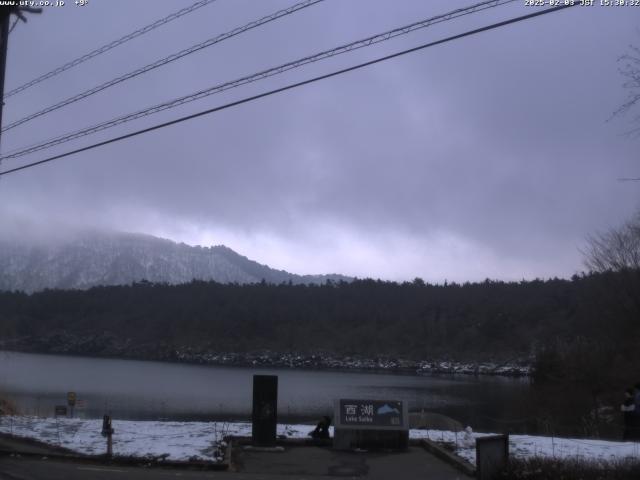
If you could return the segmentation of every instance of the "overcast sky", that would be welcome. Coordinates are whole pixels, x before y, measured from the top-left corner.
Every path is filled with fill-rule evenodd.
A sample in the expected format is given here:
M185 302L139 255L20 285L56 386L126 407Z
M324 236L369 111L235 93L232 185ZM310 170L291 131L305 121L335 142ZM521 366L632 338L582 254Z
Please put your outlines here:
M95 227L148 233L195 245L224 244L259 262L298 273L335 273L398 280L419 276L432 282L567 276L584 269L580 250L588 234L620 224L640 207L640 183L618 183L617 177L640 177L639 140L621 135L631 127L631 116L606 121L626 97L616 59L633 43L640 44L640 7L593 7L573 8L459 40L35 168L4 176L0 181L0 228L11 230L26 225L45 226L53 232L78 227ZM2 134L3 152L74 130L328 48L470 4L474 0L329 0L197 53ZM45 8L43 14L18 24L10 35L5 91L189 4L192 0L91 0L82 8L67 0L67 6ZM3 125L114 77L294 3L277 0L219 0L5 101ZM40 153L2 163L4 169L296 81L534 10L522 1L438 25L384 43L220 94Z

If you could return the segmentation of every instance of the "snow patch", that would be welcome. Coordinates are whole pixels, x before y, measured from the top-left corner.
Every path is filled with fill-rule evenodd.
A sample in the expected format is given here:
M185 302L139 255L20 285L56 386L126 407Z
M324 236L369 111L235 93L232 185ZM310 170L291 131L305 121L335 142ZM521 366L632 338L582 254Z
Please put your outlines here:
M221 449L224 445L223 438L228 435L251 436L251 422L187 422L114 420L113 451L116 456L162 458L172 461L186 461L193 460L217 462L222 461ZM0 433L35 439L45 443L66 448L84 455L100 455L106 453L106 439L101 435L102 419L41 418L30 416L0 416ZM517 458L545 457L550 458L567 458L595 461L625 460L629 458L640 459L640 443L521 435L510 435L510 454ZM491 433L441 431L437 430L410 430L410 438L417 439L425 438L449 446L456 454L470 463L475 465L475 439ZM314 426L297 424L278 424L277 434L289 438L306 438Z

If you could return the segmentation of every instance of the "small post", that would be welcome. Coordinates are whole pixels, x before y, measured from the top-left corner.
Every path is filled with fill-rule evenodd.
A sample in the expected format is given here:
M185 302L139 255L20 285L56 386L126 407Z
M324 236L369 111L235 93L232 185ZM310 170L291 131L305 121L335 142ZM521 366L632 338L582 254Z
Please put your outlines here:
M112 428L111 419L110 415L103 415L103 425L101 435L107 438L107 457L111 458L113 454L112 449L112 436L115 430Z
M77 398L76 392L70 391L67 394L67 401L68 405L70 408L70 417L73 418L73 413Z
M55 419L56 421L56 427L58 443L58 446L61 446L60 431L59 423L59 419L56 415Z

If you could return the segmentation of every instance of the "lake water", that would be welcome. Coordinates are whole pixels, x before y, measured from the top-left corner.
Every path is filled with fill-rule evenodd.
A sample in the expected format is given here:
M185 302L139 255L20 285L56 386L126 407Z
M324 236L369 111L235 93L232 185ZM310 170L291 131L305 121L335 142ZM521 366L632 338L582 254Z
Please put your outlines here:
M374 373L206 366L157 362L18 353L0 351L0 393L14 401L22 414L53 415L54 405L65 405L67 391L75 391L84 408L76 409L77 416L100 417L107 412L120 419L164 419L181 420L228 419L245 420L251 418L252 376L256 374L273 374L279 376L279 418L284 419L315 419L331 412L334 398L400 399L408 402L410 410L427 410L446 414L463 422L490 429L493 419L501 419L509 406L521 401L529 390L528 380L497 377L445 376L420 376Z

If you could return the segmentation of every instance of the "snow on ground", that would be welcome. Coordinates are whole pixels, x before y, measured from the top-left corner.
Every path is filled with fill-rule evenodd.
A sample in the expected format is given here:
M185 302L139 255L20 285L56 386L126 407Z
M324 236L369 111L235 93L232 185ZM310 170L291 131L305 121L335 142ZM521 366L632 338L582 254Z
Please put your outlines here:
M623 442L589 439L578 439L509 434L509 451L511 456L518 458L542 457L547 458L569 458L596 461L608 461L632 458L640 461L640 442ZM491 433L481 433L473 432L470 437L464 432L458 432L427 430L410 430L410 438L428 438L433 441L447 445L454 449L456 454L474 465L476 460L475 443L475 438L491 435Z
M240 422L179 422L114 420L113 450L115 455L142 457L164 457L171 461L186 461L192 459L211 461L221 460L217 451L217 444L226 435L251 436L251 424ZM28 416L0 416L0 432L35 439L49 444L63 447L86 455L98 455L106 452L106 439L101 435L102 419L41 418ZM572 458L591 460L619 460L631 457L640 460L640 443L519 435L510 435L510 455L519 458L535 457ZM410 438L428 438L436 442L449 445L457 455L475 465L475 438L492 434L456 432L433 430L410 430ZM288 438L306 438L314 426L279 424L277 433Z
M134 421L113 420L113 453L120 456L157 457L165 456L169 461L186 461L192 459L212 461L221 460L217 454L216 444L226 435L251 436L251 423ZM0 416L0 432L22 437L35 439L53 445L63 447L82 454L97 455L106 453L106 438L101 435L102 419L41 418L30 416ZM278 425L278 434L292 438L305 437L313 427L308 425Z

